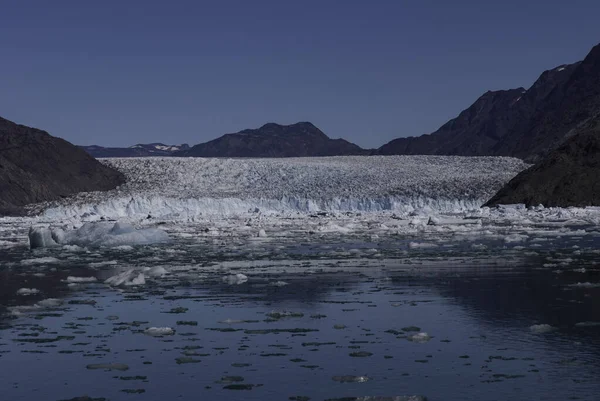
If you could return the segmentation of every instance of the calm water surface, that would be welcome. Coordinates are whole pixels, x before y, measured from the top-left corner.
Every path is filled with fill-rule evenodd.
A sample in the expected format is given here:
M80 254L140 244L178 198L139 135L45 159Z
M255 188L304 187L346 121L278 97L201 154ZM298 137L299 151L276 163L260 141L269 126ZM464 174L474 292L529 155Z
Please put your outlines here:
M597 283L600 277L590 257L581 262L586 271L576 271L579 265L572 261L561 274L543 264L547 258L506 256L510 264L486 264L484 258L475 263L464 257L461 263L447 263L438 255L414 268L399 260L378 267L363 260L328 260L328 266L344 265L339 269L322 269L323 263L308 259L288 262L303 264L306 272L258 274L238 286L222 282L223 271L196 280L180 276L174 281L169 275L137 287L110 288L101 282L116 266L91 269L88 262L63 265L53 261L14 265L25 258L60 257L56 252L32 254L22 249L4 253L1 290L4 316L0 322L0 379L2 400L67 400L86 395L111 400L221 399L226 400L320 400L346 397L419 395L431 400L598 400L600 392L600 287L575 283ZM29 310L10 307L32 305L46 298L59 298L63 304ZM68 276L97 277L97 282L74 285L64 282ZM145 331L151 327L171 327L174 333L155 337ZM41 292L27 296L14 296L18 288L37 288ZM154 249L135 258L150 263ZM100 254L98 260L118 260L118 254ZM542 333L530 327L542 324L552 326ZM285 271L286 261L279 262L280 270Z

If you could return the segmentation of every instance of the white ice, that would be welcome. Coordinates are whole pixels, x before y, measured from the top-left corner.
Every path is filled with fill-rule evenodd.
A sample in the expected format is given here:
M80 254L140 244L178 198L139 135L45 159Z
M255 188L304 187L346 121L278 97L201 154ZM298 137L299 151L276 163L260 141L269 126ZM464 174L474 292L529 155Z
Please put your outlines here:
M556 330L556 328L548 324L536 324L538 325L533 325L529 327L530 331L533 333L539 334L546 333Z
M124 217L147 218L189 219L202 215L227 215L254 212L267 213L337 211L374 211L393 210L407 213L415 210L452 212L477 208L489 198L507 181L528 165L517 159L499 157L407 156L376 156L372 157L338 157L263 159L152 158L103 159L102 162L123 172L128 182L114 191L83 194L75 198L45 206L44 217L55 219L78 218L120 218Z
M128 223L120 222L87 222L76 230L66 231L60 228L32 227L29 233L30 248L40 248L60 245L75 245L80 247L89 246L99 246L114 247L126 245L145 245L165 242L169 241L169 236L165 231L154 228L136 229Z
M38 289L32 288L20 288L16 293L17 295L26 296L37 294L40 292Z
M145 335L146 334L152 336L160 336L173 335L175 331L171 328L169 327L151 327L144 330Z
M127 287L132 286L138 286L143 285L146 283L144 274L134 269L130 269L115 275L105 280L104 283L115 287L119 287L123 286Z

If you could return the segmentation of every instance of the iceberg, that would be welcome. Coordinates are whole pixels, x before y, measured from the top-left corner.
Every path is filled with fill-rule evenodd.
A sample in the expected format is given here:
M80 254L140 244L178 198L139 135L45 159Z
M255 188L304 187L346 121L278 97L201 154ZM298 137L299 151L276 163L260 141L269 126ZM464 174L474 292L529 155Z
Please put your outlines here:
M87 222L78 229L70 231L64 231L62 228L32 227L29 232L29 241L31 249L38 248L52 247L60 245L75 245L80 247L89 246L96 247L100 246L111 247L139 245L146 245L166 242L169 241L169 236L165 231L154 228L136 229L128 223L120 222L113 223L109 222Z
M105 280L104 283L115 287L128 286L134 286L145 285L145 275L142 273L133 269L131 269L111 277Z

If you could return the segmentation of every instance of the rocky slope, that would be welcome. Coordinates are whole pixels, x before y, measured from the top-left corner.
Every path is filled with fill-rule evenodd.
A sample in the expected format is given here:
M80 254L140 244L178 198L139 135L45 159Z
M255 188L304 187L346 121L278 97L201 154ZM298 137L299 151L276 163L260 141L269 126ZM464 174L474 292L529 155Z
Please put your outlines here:
M179 145L166 145L162 143L152 143L150 144L136 144L136 145L124 148L114 147L104 147L95 145L85 146L78 146L95 158L120 157L133 157L170 156L176 152L189 149L189 145L185 144Z
M111 168L104 166L79 148L62 139L51 136L45 131L16 124L0 117L0 215L22 212L21 206L32 203L58 199L79 192L109 190L123 183L125 179L123 175Z
M227 134L211 141L194 146L188 150L175 153L176 156L212 157L296 157L317 156L366 155L371 151L365 150L354 144L342 139L331 139L315 126L308 122L300 122L292 125L281 125L273 123L268 123L257 129L247 129L237 133Z
M409 154L514 156L533 162L538 161L559 145L581 126L600 113L600 45L594 47L583 61L569 65L564 65L544 72L528 90L521 88L504 91L488 92L481 97L472 105L432 134L415 137L394 139L377 150L378 154Z
M547 207L592 206L600 206L600 118L589 122L563 144L552 152L543 160L519 174L514 178L491 199L487 202L486 206L494 206L500 204L508 204L523 203L529 206L542 204Z

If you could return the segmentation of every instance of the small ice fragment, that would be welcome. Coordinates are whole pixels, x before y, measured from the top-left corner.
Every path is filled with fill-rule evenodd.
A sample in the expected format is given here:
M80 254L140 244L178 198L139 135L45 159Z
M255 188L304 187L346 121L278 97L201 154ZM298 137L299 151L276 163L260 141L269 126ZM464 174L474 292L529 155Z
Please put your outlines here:
M168 327L151 327L144 330L144 334L152 336L161 336L172 335L174 334L174 330L172 328Z
M161 277L167 274L168 273L166 269L164 267L160 266L155 266L157 267L148 268L144 269L144 273L148 275L150 277Z
M51 264L58 263L61 261L56 258L52 257L39 257L41 258L26 259L21 261L21 265L27 265L46 264Z
M59 306L63 304L64 302L63 300L54 298L48 298L38 302L36 305L43 308L50 308Z
M431 337L425 332L420 332L418 333L407 337L408 340L418 343L425 343L431 340Z
M430 243L426 243L410 242L409 244L409 248L412 249L423 249L436 248L439 246L438 245Z
M37 294L40 292L38 289L32 288L20 288L16 293L17 295L26 296Z
M237 274L233 274L226 276L222 278L222 281L230 285L237 285L242 284L248 281L248 277L243 274L239 273Z
M366 382L370 380L370 378L366 376L361 376L346 375L342 376L333 376L331 380L342 383L362 383Z
M533 325L529 328L532 333L540 334L545 333L547 333L556 330L556 328L548 324L536 324L538 325Z
M282 287L287 285L290 284L284 281L277 281L269 283L270 286L281 287Z
M82 277L68 276L66 280L69 283L86 283L93 282L97 281L96 277Z
M133 269L131 269L124 272L111 277L105 280L104 283L113 286L117 287L122 286L128 286L145 285L145 278L144 274Z
M68 251L74 252L79 251L84 249L76 245L63 245L63 249L67 251Z
M267 235L264 229L260 229L258 233L258 237L267 237Z
M585 321L583 322L579 322L575 324L575 327L600 327L600 322L592 321Z
M600 288L600 283L583 282L579 282L574 284L569 285L569 287L582 288Z
M112 370L125 371L129 369L129 366L125 364L121 363L100 363L98 364L90 364L86 366L87 369L94 370Z

